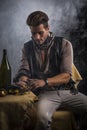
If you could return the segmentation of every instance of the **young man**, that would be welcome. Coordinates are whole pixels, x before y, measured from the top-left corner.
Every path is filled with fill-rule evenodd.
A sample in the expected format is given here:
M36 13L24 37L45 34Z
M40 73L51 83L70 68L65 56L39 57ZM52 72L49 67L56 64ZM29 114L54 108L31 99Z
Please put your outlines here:
M49 18L48 17L44 12L40 11L35 11L28 16L27 20L27 24L30 28L31 33L32 35L32 39L26 43L25 43L23 48L22 55L21 65L19 70L16 76L14 81L22 87L26 87L26 83L30 82L29 83L30 86L32 91L38 94L39 99L38 104L38 115L41 125L42 123L42 128L39 128L45 130L51 129L50 128L51 119L53 112L62 107L62 108L71 109L72 111L79 112L87 112L87 96L84 95L78 92L79 93L74 93L74 91L71 91L70 87L67 87L71 77L72 73L73 53L72 44L67 40L61 37L55 37L51 31L50 33L50 28L48 22Z

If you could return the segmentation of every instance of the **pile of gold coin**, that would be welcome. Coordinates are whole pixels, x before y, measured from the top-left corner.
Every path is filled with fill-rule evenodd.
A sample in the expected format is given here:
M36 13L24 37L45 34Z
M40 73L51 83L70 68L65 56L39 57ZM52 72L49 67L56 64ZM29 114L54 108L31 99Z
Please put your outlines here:
M0 90L0 97L3 97L7 95L7 91L3 88L1 89Z

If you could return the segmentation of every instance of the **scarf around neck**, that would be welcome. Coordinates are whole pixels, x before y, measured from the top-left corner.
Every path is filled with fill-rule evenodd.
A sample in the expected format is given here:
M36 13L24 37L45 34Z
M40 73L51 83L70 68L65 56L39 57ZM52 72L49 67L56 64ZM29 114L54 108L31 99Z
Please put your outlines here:
M41 50L45 50L48 49L52 42L54 38L53 34L52 33L51 31L50 34L46 39L43 44L38 43L32 38L33 39L33 43L35 47Z
M52 46L54 42L54 37L52 33L50 33L50 34L47 38L43 44L36 43L34 39L33 41L34 49L36 60L37 64L36 62L37 65L40 69L42 71L45 73L48 71L49 65L50 51ZM43 60L42 56L43 58L44 56L44 62ZM42 55L43 52L43 57Z

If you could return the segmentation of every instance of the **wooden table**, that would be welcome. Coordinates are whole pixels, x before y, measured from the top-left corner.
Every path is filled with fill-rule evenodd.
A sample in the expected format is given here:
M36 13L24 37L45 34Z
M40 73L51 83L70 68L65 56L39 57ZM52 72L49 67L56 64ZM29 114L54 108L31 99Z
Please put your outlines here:
M0 97L0 130L33 130L35 126L36 120L36 114L34 104L35 101L37 101L37 97L31 92L28 92L22 95L8 95L4 97Z

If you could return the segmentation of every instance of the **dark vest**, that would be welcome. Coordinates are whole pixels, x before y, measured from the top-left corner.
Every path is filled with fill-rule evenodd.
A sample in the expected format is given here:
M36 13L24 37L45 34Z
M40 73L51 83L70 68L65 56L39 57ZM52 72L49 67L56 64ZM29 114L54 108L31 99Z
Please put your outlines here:
M37 66L36 61L35 54L32 40L24 44L24 46L27 57L30 69L31 77L32 78L36 78L43 79L54 76L60 73L60 67L61 53L62 39L62 37L55 37L54 39L54 43L52 47L51 46L50 56L50 60L49 60L50 62L49 67L49 71L45 73L44 74L42 70L39 70L41 69Z

